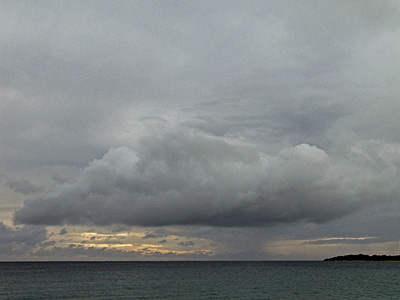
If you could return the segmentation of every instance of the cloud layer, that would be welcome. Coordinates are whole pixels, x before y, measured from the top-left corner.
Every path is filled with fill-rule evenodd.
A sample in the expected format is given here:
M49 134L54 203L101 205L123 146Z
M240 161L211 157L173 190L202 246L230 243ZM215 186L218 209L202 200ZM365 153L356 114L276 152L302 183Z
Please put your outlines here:
M213 250L242 253L242 257L264 257L266 241L289 236L313 241L333 237L352 238L370 236L395 241L398 237L395 224L399 224L400 108L399 94L400 4L397 0L374 1L320 1L317 6L313 1L157 1L96 1L72 2L60 0L45 2L0 1L0 138L0 218L5 223L42 224L89 224L93 232L105 229L91 225L112 225L113 230L140 230L130 226L186 225L187 240L196 243L191 249L209 249L195 238L202 235L217 245ZM43 255L50 257L68 250L72 259L86 251L79 240L70 239L71 248L56 238L54 248L43 245ZM144 241L170 249L172 237L165 236L155 226ZM37 228L20 226L4 230L26 251L40 246L25 247L19 238L22 231ZM48 230L66 237L75 229L85 231L88 226L66 226ZM93 249L92 255L117 256L116 252Z
M44 227L31 226L27 226L15 229L11 227L7 226L2 222L0 222L0 256L5 255L14 255L23 254L28 252L35 248L35 246L39 244L47 239L47 231Z
M399 150L380 144L357 145L352 148L345 159L334 159L318 147L302 144L281 150L277 155L270 155L254 144L227 138L213 136L197 130L181 128L177 126L167 126L162 130L142 137L136 146L112 148L101 159L92 161L83 171L75 183L59 185L54 191L26 201L23 208L16 213L15 219L16 223L53 225L68 224L87 224L108 225L116 223L146 226L179 225L248 226L260 226L277 223L289 223L298 221L325 222L350 213L365 206L369 206L380 201L390 201L398 188L397 163L400 157Z

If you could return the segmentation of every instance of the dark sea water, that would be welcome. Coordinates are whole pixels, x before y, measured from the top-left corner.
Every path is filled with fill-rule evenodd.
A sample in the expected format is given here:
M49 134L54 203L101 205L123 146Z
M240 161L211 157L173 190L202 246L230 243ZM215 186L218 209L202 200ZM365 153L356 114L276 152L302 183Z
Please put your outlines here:
M20 300L35 299L173 299L332 299L400 299L400 263L392 262L61 262L11 263L0 263L0 299L16 299Z

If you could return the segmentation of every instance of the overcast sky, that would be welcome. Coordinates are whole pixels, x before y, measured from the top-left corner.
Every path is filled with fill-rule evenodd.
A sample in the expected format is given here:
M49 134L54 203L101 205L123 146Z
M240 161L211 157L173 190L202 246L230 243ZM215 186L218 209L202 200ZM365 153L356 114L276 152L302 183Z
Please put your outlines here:
M4 1L0 5L0 260L60 260L289 259L316 259L352 253L397 254L400 250L400 83L400 5L398 1L46 1Z

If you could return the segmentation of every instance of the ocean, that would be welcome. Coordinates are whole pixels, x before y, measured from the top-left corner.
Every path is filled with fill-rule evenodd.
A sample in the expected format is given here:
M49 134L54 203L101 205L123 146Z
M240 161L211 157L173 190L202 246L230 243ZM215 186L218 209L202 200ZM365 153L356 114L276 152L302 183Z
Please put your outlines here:
M238 262L233 262L0 262L0 299L36 300L43 299L105 299L109 300L118 299L225 299L348 299L400 299L400 262L347 262L289 261Z

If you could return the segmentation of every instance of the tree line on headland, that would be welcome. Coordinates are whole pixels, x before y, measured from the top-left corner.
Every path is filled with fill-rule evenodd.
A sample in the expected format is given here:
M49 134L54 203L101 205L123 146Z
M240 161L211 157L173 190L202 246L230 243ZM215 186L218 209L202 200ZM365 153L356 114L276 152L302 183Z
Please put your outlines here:
M400 255L389 256L385 255L371 255L357 254L359 255L350 254L350 255L331 257L333 258L327 258L323 260L326 261L400 261Z

